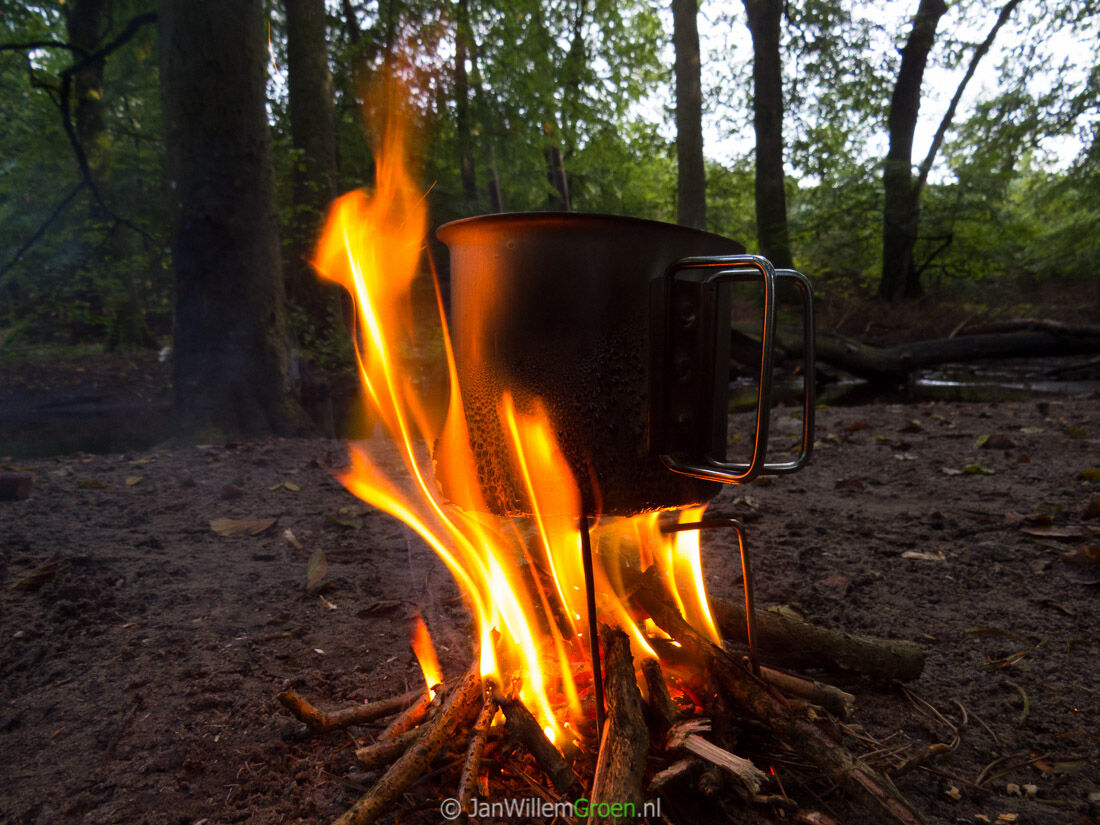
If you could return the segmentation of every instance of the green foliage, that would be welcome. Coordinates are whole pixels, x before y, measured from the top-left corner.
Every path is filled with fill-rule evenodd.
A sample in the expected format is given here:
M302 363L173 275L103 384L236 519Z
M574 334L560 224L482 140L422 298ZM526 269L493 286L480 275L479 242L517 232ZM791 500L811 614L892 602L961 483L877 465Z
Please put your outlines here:
M64 131L58 103L61 71L74 63L73 53L59 48L0 52L0 179L0 327L7 328L6 343L73 342L110 342L117 346L148 345L152 334L167 335L171 325L171 282L165 263L167 211L163 190L159 92L156 79L155 28L147 26L129 43L106 59L102 98L107 128L95 147L87 147L102 204L86 185L63 206L81 180L75 156ZM0 15L0 42L68 41L60 2L22 6L22 14ZM115 0L112 29L102 38L105 43L148 4Z

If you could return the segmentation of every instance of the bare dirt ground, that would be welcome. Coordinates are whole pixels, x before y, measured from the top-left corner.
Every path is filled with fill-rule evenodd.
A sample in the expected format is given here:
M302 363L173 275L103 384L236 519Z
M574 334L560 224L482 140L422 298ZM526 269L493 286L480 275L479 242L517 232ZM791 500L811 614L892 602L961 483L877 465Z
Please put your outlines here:
M288 684L327 707L400 693L421 680L407 642L412 610L424 612L448 673L456 674L471 661L470 620L447 571L405 527L361 505L331 477L345 458L341 443L318 440L278 440L167 451L0 461L35 474L32 496L0 504L0 823L287 823L331 821L349 805L371 779L356 769L347 734L301 739L273 697ZM801 473L727 490L711 509L744 520L754 554L760 603L791 605L815 624L919 642L928 653L924 674L909 687L927 707L896 688L854 677L828 678L858 696L847 745L861 753L950 741L958 728L959 746L931 766L898 779L900 790L934 823L1096 823L1100 770L1099 522L1095 520L1100 460L1100 404L1094 397L991 404L878 405L819 410L816 459ZM710 591L735 598L739 587L735 544L708 536L703 552ZM393 815L397 822L436 822L445 787L425 781ZM257 535L221 536L209 524L219 517L275 523ZM308 563L317 549L326 555L328 589L311 595L305 591ZM777 415L773 442L779 450L797 438L798 422L787 411ZM802 804L861 821L837 796L801 800ZM754 814L759 821L779 822L779 815L765 807Z

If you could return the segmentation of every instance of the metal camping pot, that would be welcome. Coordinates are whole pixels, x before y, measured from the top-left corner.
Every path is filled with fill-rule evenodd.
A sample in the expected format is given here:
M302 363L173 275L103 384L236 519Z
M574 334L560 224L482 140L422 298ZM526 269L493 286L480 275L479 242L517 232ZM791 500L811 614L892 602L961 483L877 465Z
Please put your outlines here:
M450 251L452 330L455 362L482 495L491 511L507 516L531 512L525 485L511 455L500 411L502 394L511 393L519 405L541 399L580 491L585 514L629 514L708 501L721 489L720 484L745 482L760 472L787 472L801 467L810 454L813 406L811 289L801 273L774 270L766 259L744 254L744 246L728 238L676 225L624 217L570 213L494 214L447 223L436 234ZM776 282L788 278L801 287L807 331L803 445L794 462L765 464L774 334ZM731 289L733 281L754 281L762 285L761 356L752 456L747 463L726 462ZM449 496L447 478L438 479Z

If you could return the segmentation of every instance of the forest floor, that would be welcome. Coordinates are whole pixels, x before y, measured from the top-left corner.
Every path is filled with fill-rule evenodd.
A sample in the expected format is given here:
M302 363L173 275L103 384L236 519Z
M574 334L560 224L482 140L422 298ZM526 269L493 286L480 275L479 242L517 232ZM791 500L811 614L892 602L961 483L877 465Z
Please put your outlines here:
M332 476L346 452L339 441L301 439L95 455L83 453L4 463L35 474L34 490L26 500L0 502L0 788L0 823L270 823L331 821L370 780L356 769L346 734L300 739L274 696L289 684L325 707L394 695L421 680L407 642L413 610L424 613L448 673L457 673L472 661L470 619L447 570L407 528L357 502ZM933 822L1096 823L1100 782L1100 572L1096 515L1100 450L1097 399L1068 397L1013 403L877 405L819 410L815 461L797 475L766 479L722 493L710 511L743 519L753 548L760 603L792 605L809 621L854 632L917 641L928 653L923 675L907 687L944 717L894 687L853 677L828 677L858 697L849 746L858 752L950 740L958 727L959 745L932 766L899 779L900 790ZM735 599L738 588L736 545L710 534L703 545L710 592ZM437 801L453 790L428 781L414 789L397 822L438 822ZM220 536L210 522L225 518L272 523L256 535ZM836 812L843 822L864 821L835 795L803 796L803 805ZM307 568L317 550L325 554L327 586L321 594L306 593ZM800 423L787 411L776 418L774 445L791 447ZM780 822L767 808L758 808L748 821ZM680 822L674 802L663 809L671 822ZM786 788L798 798L797 783L788 772Z
M372 779L357 768L346 734L302 739L274 696L290 684L325 708L389 696L421 683L408 643L412 614L424 614L448 674L457 674L472 661L471 620L448 571L409 529L356 501L333 477L346 460L343 443L319 437L133 451L133 443L156 444L170 414L169 369L154 354L50 353L0 361L0 470L33 473L31 497L0 504L0 823L186 824L327 822L343 811ZM814 674L855 694L858 706L844 739L855 752L871 755L958 739L958 746L929 767L898 779L900 791L934 823L1100 823L1100 519L1100 407L1094 394L991 403L882 403L819 409L814 460L803 472L726 490L708 512L742 519L753 554L759 604L791 606L813 623L858 633L915 641L927 652L925 672L904 690L858 677ZM967 313L925 313L894 329L868 308L824 314L824 327L882 343L950 335ZM709 592L736 599L740 582L736 544L708 533L703 552ZM784 786L800 803L857 824L867 819L838 796L798 782L801 769L777 759ZM415 787L391 818L402 823L439 822L438 803L454 789L429 780ZM800 422L782 409L773 424L775 451L792 448ZM103 421L94 446L56 436L90 415ZM257 535L219 536L210 522L224 518L256 522ZM783 822L767 805L733 812L745 822ZM318 551L326 563L322 593L305 589ZM673 824L698 818L672 800L662 810ZM16 458L44 420L50 425L30 458ZM1034 314L1081 321L1066 307Z

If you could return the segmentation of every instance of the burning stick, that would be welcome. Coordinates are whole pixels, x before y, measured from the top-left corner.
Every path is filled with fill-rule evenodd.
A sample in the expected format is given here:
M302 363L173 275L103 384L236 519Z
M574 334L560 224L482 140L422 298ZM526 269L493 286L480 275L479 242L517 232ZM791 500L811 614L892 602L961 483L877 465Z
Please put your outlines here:
M314 732L322 733L366 723L392 715L406 708L422 695L419 690L375 702L353 706L330 712L325 712L316 708L298 694L295 689L291 688L277 695L278 701Z
M627 637L622 631L604 626L601 630L604 652L605 681L608 716L603 731L591 794L589 824L633 821L633 811L630 816L602 814L601 810L611 804L612 809L632 804L634 812L642 808L642 781L649 744L649 732L642 713L641 697L638 689Z
M660 740L664 740L672 726L678 722L681 716L680 712L673 701L670 694L659 663L657 659L646 659L642 664L642 671L647 686L648 698L648 705L652 712L654 718L652 727L655 737Z
M506 698L494 684L492 691L493 699L506 717L506 731L522 742L535 759L558 793L566 795L580 790L581 784L572 768L542 730L535 718L520 700Z
M860 802L882 822L921 825L922 819L901 796L891 783L852 755L846 748L829 738L821 729L796 715L786 701L749 673L730 655L698 634L665 599L652 576L645 574L640 579L631 599L660 627L683 645L686 651L707 667L724 693L755 718L767 726L792 749L805 755L826 776Z
M414 729L424 722L434 701L433 695L426 693L421 693L419 699L413 704L409 706L386 727L377 737L378 743L393 739ZM445 687L437 684L433 689L436 694L445 693Z
M493 717L497 710L497 705L493 698L491 688L487 684L484 694L483 705L474 726L459 784L458 798L461 810L467 814L471 813L470 806L476 787L487 737Z
M475 663L435 718L422 727L422 733L410 747L362 797L336 821L335 825L369 825L389 809L410 785L419 777L476 705L482 686L479 668Z

